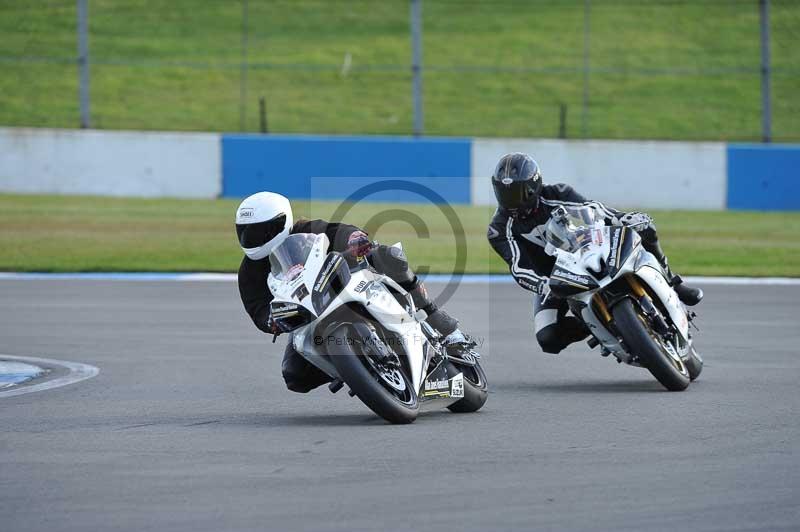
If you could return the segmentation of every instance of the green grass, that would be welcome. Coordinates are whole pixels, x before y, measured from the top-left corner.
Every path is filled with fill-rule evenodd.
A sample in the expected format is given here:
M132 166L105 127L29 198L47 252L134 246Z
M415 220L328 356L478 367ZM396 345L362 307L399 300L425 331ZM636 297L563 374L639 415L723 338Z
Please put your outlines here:
M757 1L592 0L590 15L590 65L588 122L582 124L584 21L583 0L532 1L423 0L426 133L433 135L555 137L558 133L560 103L566 105L568 137L695 139L751 140L760 138L759 22ZM408 0L249 0L245 131L258 130L257 97L266 96L271 132L320 133L407 134L412 131L409 17ZM239 131L242 12L240 2L215 0L90 0L90 29L93 125L98 128ZM78 122L75 14L75 0L5 0L0 3L0 63L0 125L76 127ZM772 26L774 139L792 142L800 139L800 32L800 1L772 0ZM343 74L340 68L349 54L352 70Z
M236 271L242 255L235 238L232 219L238 201L229 200L118 199L114 198L0 195L0 271ZM800 213L782 213L654 211L663 245L675 269L682 274L711 275L800 276ZM414 267L435 272L452 272L455 266L456 242L447 219L435 205L363 204L354 205L344 221L365 227L380 241L390 244L401 240ZM507 272L506 268L485 240L486 226L494 210L484 207L454 206L466 238L466 272ZM329 218L337 209L338 203L294 202L296 216ZM427 226L418 233L397 212L416 214Z

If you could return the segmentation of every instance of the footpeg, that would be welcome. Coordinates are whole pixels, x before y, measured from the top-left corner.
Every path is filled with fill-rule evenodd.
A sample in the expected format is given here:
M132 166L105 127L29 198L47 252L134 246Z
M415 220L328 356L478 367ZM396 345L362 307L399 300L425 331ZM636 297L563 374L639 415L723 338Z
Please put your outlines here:
M587 345L591 348L589 349L593 349L598 346L600 342L599 341L596 337L592 337L587 341Z
M475 356L469 353L462 353L457 355L446 354L446 358L451 361L457 364L462 364L466 366L475 366L477 363L477 358L480 356Z
M341 390L344 385L343 381L337 379L333 381L328 385L329 390L334 394Z

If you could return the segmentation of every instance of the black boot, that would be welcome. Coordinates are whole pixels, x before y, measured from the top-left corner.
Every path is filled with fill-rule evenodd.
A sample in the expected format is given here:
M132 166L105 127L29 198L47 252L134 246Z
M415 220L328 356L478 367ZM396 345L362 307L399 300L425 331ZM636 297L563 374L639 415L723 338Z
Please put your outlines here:
M680 300L687 306L693 306L698 304L703 298L704 294L701 289L688 286L689 285L684 284L680 276L676 275L672 279L671 283Z
M567 316L558 321L559 331L563 336L564 340L570 344L580 341L588 337L591 333L587 325L581 320L572 316Z
M449 357L458 358L467 362L472 363L481 356L475 351L476 343L470 336L464 334L458 327L458 321L442 309L438 308L434 302L428 297L424 284L416 278L412 282L403 287L410 292L415 305L427 314L426 322L442 336L442 343Z
M470 364L474 364L476 360L480 358L480 354L476 351L477 343L471 336L464 334L460 329L456 329L445 337L442 342L449 357L459 359Z

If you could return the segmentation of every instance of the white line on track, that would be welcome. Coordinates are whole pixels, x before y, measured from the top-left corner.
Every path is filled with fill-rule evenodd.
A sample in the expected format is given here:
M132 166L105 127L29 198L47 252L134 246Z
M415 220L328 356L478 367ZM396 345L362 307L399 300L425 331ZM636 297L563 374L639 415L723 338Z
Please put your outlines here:
M17 387L7 390L0 391L0 398L15 396L35 392L47 390L73 384L96 376L99 372L98 368L87 364L58 360L43 358L17 356L0 354L0 358L7 360L12 360L34 364L41 364L47 366L56 366L63 367L69 370L69 374L36 384Z
M0 272L0 280L27 280L32 281L65 280L116 281L217 282L231 282L236 281L237 275L233 273L36 273L14 272ZM688 282L709 285L755 285L778 286L800 286L800 278L774 277L722 277L688 276L683 278ZM465 284L513 284L514 282L510 275L498 274L466 274L459 277L458 282ZM425 281L431 283L448 283L454 276L447 274L429 274L424 277Z

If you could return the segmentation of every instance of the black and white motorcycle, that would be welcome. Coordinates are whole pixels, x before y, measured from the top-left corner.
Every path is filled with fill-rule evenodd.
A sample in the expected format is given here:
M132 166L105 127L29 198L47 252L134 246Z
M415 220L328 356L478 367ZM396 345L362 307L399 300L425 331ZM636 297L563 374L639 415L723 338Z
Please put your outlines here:
M648 369L659 382L669 390L684 390L702 371L703 361L693 346L690 323L696 315L686 309L667 280L666 273L652 254L643 249L639 235L632 228L621 226L608 226L590 204L585 206L559 207L553 211L545 229L546 252L556 258L548 285L551 293L567 300L572 314L583 320L591 332L590 347L601 346L603 356L612 355L620 362Z
M341 253L327 252L329 241L325 234L295 234L289 236L270 256L271 270L267 283L274 297L271 306L271 316L284 332L291 332L295 349L305 358L333 379L329 387L334 394L345 385L378 415L393 423L410 423L416 419L421 406L446 407L455 412L473 412L481 408L487 399L487 381L478 359L473 357L449 357L441 343L442 338L424 321L425 313L415 308L412 297L393 280L371 269L365 259L352 266Z

